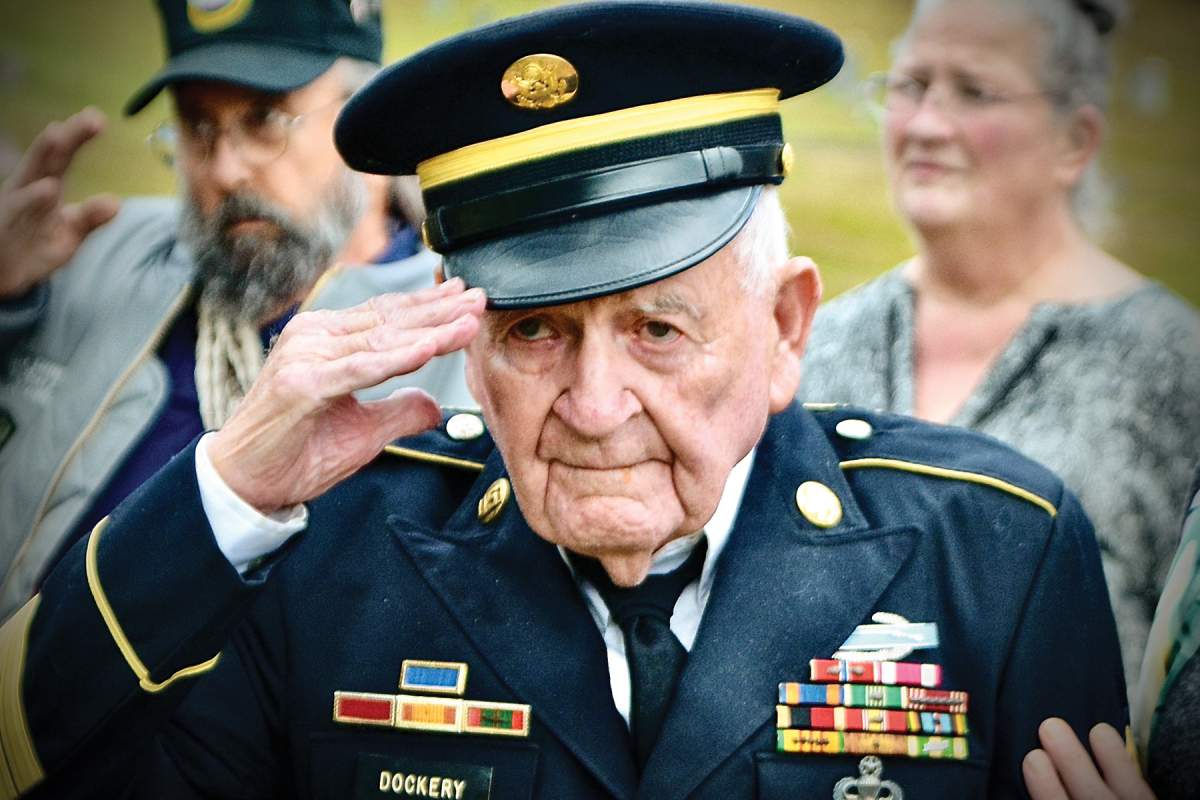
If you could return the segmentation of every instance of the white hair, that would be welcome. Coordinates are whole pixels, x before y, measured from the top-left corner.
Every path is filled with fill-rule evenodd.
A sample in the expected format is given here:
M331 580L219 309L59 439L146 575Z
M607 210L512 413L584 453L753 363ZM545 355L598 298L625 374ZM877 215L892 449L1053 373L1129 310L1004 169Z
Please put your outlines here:
M775 186L764 186L750 218L731 242L733 256L742 269L741 282L744 288L754 296L763 296L774 287L774 270L790 258L787 241L789 229Z

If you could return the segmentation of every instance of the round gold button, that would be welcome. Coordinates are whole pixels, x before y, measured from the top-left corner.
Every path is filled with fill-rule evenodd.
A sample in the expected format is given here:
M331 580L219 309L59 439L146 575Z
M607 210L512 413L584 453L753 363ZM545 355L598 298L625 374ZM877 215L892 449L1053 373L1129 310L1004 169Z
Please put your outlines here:
M859 419L844 419L837 423L834 430L841 436L848 439L857 440L864 440L869 438L873 434L873 429L869 422Z
M795 161L795 156L794 151L790 143L785 143L780 154L780 169L783 176L787 177L791 172L794 167Z
M842 517L842 507L835 493L823 484L813 481L806 481L799 486L796 493L796 503L803 516L816 526L826 528L837 525Z
M446 431L448 436L457 441L464 441L476 439L483 435L485 428L483 420L477 415L466 413L452 415L446 422Z
M478 503L478 520L484 524L489 524L497 518L507 504L511 494L511 486L509 480L501 477L491 484Z

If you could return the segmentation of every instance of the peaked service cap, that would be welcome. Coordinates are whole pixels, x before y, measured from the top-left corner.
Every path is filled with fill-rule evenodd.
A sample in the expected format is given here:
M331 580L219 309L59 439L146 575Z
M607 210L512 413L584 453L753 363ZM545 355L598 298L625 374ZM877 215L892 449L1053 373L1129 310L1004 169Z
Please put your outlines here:
M382 56L382 35L379 0L158 0L168 56L166 64L129 99L123 112L131 116L147 106L164 87L180 81L205 80L224 82L269 92L289 92L306 85L324 73L341 55L380 64Z
M553 8L501 21L448 38L386 68L348 101L335 124L335 144L352 169L373 174L418 174L427 211L423 231L427 245L442 254L445 274L486 289L491 307L506 308L559 304L620 292L667 277L711 257L745 225L764 185L781 183L792 157L783 140L778 101L823 85L839 71L844 55L838 36L812 21L771 10L715 2L605 0Z

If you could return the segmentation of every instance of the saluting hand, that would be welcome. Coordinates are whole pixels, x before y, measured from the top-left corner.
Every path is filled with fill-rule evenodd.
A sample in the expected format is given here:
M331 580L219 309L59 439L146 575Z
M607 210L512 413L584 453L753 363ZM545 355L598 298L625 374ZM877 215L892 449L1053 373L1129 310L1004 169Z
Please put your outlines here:
M259 377L230 419L212 439L208 450L218 474L240 497L265 514L309 500L336 484L376 457L388 442L435 427L440 421L440 408L429 395L418 389L404 389L383 400L359 401L351 393L416 370L435 356L462 349L478 331L486 300L481 289L464 290L462 280L456 279L413 294L386 294L344 311L317 311L297 314L282 331Z
M1090 730L1089 741L1096 760L1095 764L1068 724L1059 718L1049 718L1039 726L1039 737L1044 749L1033 750L1024 758L1023 769L1027 789L1034 800L1155 800L1155 796L1140 774L1136 764L1126 750L1120 734L1109 724L1098 724Z
M95 229L111 220L118 212L119 202L112 195L96 195L79 204L63 204L63 187L65 175L79 149L101 132L105 119L98 109L89 106L63 122L51 122L38 136L19 162L14 172L0 187L0 299L19 297L69 261L85 238Z

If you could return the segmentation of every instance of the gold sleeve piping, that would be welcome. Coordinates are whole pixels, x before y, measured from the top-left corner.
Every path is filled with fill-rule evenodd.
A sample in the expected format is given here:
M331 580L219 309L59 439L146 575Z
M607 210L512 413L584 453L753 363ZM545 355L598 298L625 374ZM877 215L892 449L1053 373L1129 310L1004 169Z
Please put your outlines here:
M0 800L12 800L41 782L44 777L44 771L34 747L23 703L23 675L27 652L29 630L40 601L40 594L30 600L9 619L0 630L0 753L4 757L0 761Z
M991 487L1025 500L1045 510L1052 518L1057 516L1057 509L1051 502L1029 491L1002 480L985 475L886 458L864 458L840 462L840 467L844 470L867 468L887 468L948 479L965 481Z
M434 454L388 444L383 450L393 455L410 458L416 460L449 466L453 466L478 471L483 471L485 465L483 463Z
M178 680L201 674L210 670L217 664L220 653L205 662L180 670L160 684L150 680L150 672L141 661L120 625L100 583L98 575L96 550L100 535L107 522L105 517L95 528L89 538L86 553L86 572L89 588L98 609L106 624L111 635L131 669L139 680L140 687L150 693L156 693L163 690Z

